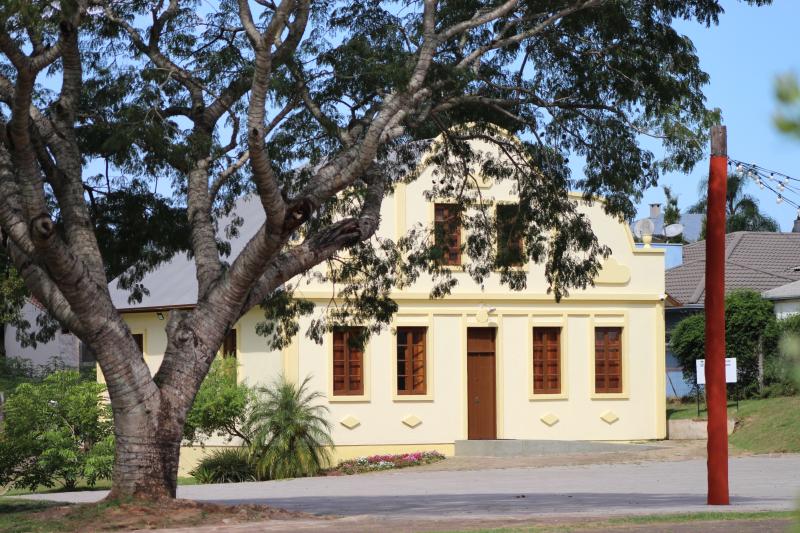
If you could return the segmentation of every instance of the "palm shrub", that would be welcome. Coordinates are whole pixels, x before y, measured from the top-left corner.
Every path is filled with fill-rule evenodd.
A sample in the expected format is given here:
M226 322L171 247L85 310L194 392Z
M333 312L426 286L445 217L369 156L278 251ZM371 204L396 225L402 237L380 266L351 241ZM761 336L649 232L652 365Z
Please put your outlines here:
M189 473L201 484L216 483L231 483L253 481L258 479L247 448L232 447L214 451L202 459L195 469Z
M298 386L281 377L272 385L262 389L254 402L248 421L247 430L251 437L250 453L258 477L262 479L278 479L316 475L330 464L330 448L334 446L330 433L331 427L326 417L328 409L316 402L323 396L318 392L308 392L309 376Z

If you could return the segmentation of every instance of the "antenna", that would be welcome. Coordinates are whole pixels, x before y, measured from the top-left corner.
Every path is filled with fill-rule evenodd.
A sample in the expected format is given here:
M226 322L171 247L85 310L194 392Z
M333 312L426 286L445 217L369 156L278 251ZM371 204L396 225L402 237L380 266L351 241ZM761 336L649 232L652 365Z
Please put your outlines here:
M652 236L654 229L654 224L649 218L645 218L637 221L634 226L634 233L640 240L644 236Z
M671 224L664 227L664 235L669 238L677 236L681 234L684 229L683 225L679 223L674 223L676 224Z

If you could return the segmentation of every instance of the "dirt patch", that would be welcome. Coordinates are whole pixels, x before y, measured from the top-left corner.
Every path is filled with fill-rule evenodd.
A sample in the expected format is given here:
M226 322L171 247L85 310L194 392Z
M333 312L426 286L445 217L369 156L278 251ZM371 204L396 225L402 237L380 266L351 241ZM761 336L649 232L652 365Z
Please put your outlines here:
M318 520L322 518L305 513L285 510L263 505L246 504L242 505L225 505L187 500L170 500L156 503L145 502L83 504L49 508L37 513L29 514L26 518L42 525L53 524L53 530L92 532L143 530L195 527L193 526L225 526L253 522L299 520Z

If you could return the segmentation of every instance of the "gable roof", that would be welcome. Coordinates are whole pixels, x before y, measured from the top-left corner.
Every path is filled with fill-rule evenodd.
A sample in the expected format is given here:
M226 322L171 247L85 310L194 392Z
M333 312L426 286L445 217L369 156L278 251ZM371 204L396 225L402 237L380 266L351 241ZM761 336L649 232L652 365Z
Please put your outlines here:
M726 235L726 265L725 288L726 293L738 288L748 288L761 292L796 281L800 281L800 233L748 232L735 232ZM666 292L685 305L703 305L705 294L705 241L700 241L683 247L683 265L666 270Z

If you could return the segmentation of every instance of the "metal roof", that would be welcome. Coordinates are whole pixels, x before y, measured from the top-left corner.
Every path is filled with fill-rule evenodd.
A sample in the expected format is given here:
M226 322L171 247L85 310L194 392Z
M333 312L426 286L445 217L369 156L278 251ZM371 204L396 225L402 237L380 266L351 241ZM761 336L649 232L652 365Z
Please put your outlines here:
M117 309L125 311L193 306L197 301L197 290L196 267L194 261L188 258L187 253L178 253L170 260L160 265L145 275L141 283L149 293L144 296L141 302L130 301L130 291L118 288L118 278L111 281L109 287L113 303ZM241 198L237 201L229 215L221 219L218 225L217 238L230 243L231 253L229 257L237 257L246 243L254 236L265 220L265 213L257 196L253 195ZM231 225L235 221L241 222L240 226ZM232 233L234 226L236 231Z

